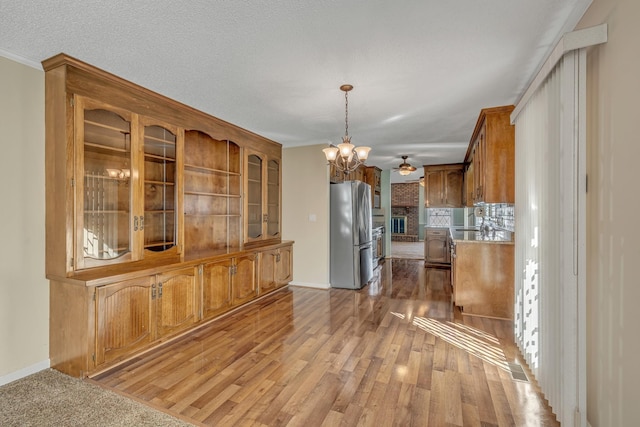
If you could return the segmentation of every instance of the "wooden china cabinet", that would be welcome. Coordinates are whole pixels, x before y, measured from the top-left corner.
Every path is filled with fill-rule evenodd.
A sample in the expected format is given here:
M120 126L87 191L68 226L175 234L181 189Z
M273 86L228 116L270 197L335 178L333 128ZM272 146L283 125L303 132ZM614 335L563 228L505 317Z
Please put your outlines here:
M293 241L281 241L281 145L272 141L150 91L64 54L42 61L45 72L46 167L46 274L50 282L50 357L52 368L80 377L96 374L199 326L233 308L287 284L291 279Z

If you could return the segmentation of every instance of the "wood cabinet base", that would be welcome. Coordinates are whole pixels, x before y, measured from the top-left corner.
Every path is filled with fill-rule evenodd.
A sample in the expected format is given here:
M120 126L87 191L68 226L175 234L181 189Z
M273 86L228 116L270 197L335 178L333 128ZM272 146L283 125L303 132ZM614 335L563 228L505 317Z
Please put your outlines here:
M288 284L292 277L292 242L288 241L218 257L200 259L108 277L100 276L97 281L59 278L50 278L50 359L52 368L75 377L85 377L103 371L175 338L239 307ZM217 273L212 273L212 266L217 266ZM266 259L272 263L268 268ZM271 286L262 287L265 282Z
M476 315L498 318L513 319L514 303L514 244L470 243L456 242L456 257L454 265L454 297L455 305L461 307L463 314Z

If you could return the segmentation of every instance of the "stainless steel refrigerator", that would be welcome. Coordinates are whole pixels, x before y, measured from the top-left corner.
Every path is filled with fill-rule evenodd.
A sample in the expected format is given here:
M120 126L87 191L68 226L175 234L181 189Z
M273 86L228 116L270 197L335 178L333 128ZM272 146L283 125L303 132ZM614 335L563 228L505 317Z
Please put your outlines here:
M359 289L366 285L373 277L372 226L371 199L371 188L369 184L359 181L349 181L330 185L330 282L332 287L336 288Z

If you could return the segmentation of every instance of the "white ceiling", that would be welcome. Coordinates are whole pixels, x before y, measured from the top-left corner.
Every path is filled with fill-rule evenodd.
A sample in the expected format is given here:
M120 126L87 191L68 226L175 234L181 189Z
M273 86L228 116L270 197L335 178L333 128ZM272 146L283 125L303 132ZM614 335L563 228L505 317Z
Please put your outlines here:
M0 54L32 65L63 52L143 86L281 143L285 147L339 142L344 132L344 94L338 87L346 82L356 87L349 94L349 133L354 144L374 147L367 164L390 170L401 162L400 155L409 155L408 163L415 165L462 162L480 108L516 103L560 34L572 29L591 0L245 0L207 0L187 1L165 0L59 0L0 0ZM392 182L402 181L399 175L392 172ZM420 169L406 178L419 178Z

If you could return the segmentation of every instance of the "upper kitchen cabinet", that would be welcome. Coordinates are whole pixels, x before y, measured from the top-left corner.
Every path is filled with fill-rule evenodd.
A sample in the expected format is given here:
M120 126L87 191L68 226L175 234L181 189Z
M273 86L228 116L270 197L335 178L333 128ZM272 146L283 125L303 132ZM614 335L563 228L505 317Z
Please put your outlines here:
M473 207L474 205L475 186L474 183L474 166L472 162L466 165L464 172L464 185L463 183L464 191L464 205L468 207Z
M366 182L366 175L368 167L363 165L359 165L355 170L348 172L343 171L336 168L335 164L331 163L329 166L330 173L329 180L332 183L340 183L346 181L352 181L356 180Z
M425 207L429 208L442 207L463 207L463 185L464 179L463 164L448 164L446 165L434 165L424 166L424 181Z
M472 200L467 200L467 205L485 203L515 203L515 128L510 122L510 115L515 106L502 106L483 109L480 114L471 139L465 158L465 162L472 165L473 187L468 193Z
M366 166L362 165L359 165L356 169L352 171L347 174L345 180L354 181L365 181Z
M373 192L381 193L381 169L375 166L369 166L364 169L364 182L368 183L371 187Z
M251 246L256 243L263 243L267 241L280 239L281 228L280 220L281 216L281 161L279 157L275 157L252 150L246 150L244 170L246 174L245 185L245 244Z
M180 256L177 228L179 199L176 147L182 142L182 133L177 127L166 124L78 95L73 101L75 128L74 139L75 169L72 173L70 183L76 194L75 233L77 237L69 268L82 269L118 263L140 260L146 257L165 256Z
M368 183L371 187L372 196L371 199L373 208L380 208L381 182L381 169L375 166L364 167L364 182Z

